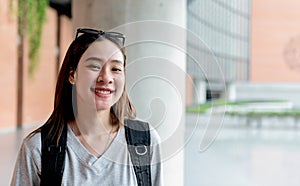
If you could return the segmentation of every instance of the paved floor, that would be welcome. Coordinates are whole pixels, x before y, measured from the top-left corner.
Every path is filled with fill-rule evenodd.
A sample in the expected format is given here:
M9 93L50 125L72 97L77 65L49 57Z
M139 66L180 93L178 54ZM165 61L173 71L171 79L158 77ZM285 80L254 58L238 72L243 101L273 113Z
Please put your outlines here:
M0 147L1 151L0 166L0 175L1 173L0 182L0 186L6 186L10 185L10 181L12 174L14 166L14 165L22 140L32 129L28 129L20 131L12 132L11 132L7 134L1 134L0 137Z
M225 121L214 141L205 149L201 149L202 140L205 133L205 128L208 118L206 117L196 118L192 115L187 115L186 130L185 163L185 186L287 186L295 186L300 184L300 130L292 127L281 128L279 127L264 127L260 128L245 126L242 121ZM4 186L9 185L14 164L20 145L21 140L32 129L6 134L0 135L0 147L1 151L0 168L1 177L0 180L0 186Z
M196 129L193 127L196 120L193 116L187 116L186 131L187 137L191 137L185 148L185 185L188 186L288 186L300 186L300 130L295 128L291 120L281 124L280 128L274 120L272 127L266 120L265 125L260 128L243 125L243 121L230 121L232 122L225 121L216 138L206 150L201 151L200 145L206 129L205 122L208 118L200 118ZM286 124L286 128L281 126Z

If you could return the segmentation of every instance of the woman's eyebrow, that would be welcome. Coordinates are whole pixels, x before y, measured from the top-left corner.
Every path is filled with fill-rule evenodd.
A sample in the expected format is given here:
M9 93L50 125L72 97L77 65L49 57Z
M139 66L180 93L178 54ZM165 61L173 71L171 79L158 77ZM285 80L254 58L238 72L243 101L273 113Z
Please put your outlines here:
M113 60L111 60L111 62L121 64L123 65L123 61L122 61L115 59Z
M103 63L105 60L101 58L95 57L90 57L85 60L86 61L97 61ZM117 59L113 59L109 62L121 64L123 65L123 61Z
M86 61L91 61L89 60L93 61L96 61L103 62L104 60L100 58L96 57L90 57L85 60Z

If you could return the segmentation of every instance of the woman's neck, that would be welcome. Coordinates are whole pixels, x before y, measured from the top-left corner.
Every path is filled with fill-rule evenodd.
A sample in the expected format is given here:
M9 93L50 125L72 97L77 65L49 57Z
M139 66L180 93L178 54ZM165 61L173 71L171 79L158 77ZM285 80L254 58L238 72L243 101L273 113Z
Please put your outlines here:
M71 122L70 125L71 128L81 143L90 153L99 158L108 148L117 134L118 129L118 125L113 125L110 118L110 110L106 111L103 111L95 113L97 114L91 115L92 114L86 115L78 112L77 116L74 122Z
M75 119L75 123L76 127L79 131L76 131L76 133L79 132L79 134L87 136L93 136L102 135L111 131L115 131L112 129L115 127L112 123L110 115L110 110L101 110L101 111L85 113L83 112L78 112L78 113Z

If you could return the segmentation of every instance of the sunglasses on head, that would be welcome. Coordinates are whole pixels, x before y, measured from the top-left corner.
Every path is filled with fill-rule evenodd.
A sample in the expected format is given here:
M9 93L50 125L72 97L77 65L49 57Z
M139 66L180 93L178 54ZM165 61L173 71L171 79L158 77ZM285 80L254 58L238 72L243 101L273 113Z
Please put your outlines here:
M89 28L78 28L76 34L75 39L76 39L82 34L88 34L95 35L99 37L104 36L102 37L109 38L118 39L124 47L125 41L125 35L121 33L117 32L107 32L100 30L93 29Z

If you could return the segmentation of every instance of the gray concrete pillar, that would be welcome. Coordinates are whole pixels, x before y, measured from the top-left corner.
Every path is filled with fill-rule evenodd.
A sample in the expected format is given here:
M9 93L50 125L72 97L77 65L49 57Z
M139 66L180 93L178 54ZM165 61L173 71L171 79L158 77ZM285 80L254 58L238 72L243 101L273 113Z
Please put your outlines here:
M205 81L199 79L195 79L194 81L195 85L195 89L194 96L195 103L200 104L202 104L206 102L206 98L207 84Z
M184 145L185 100L185 94L186 42L186 0L121 0L99 0L95 1L89 0L73 0L73 17L74 29L78 27L87 27L100 28L106 30L120 31L126 34L126 47L128 59L127 76L127 90L131 99L137 110L138 118L149 121L156 129L161 137L162 157L164 172L164 181L165 185L183 185L184 181L184 155L183 151Z
M229 83L227 86L227 97L228 101L231 101L232 102L236 101L236 84L234 83Z

